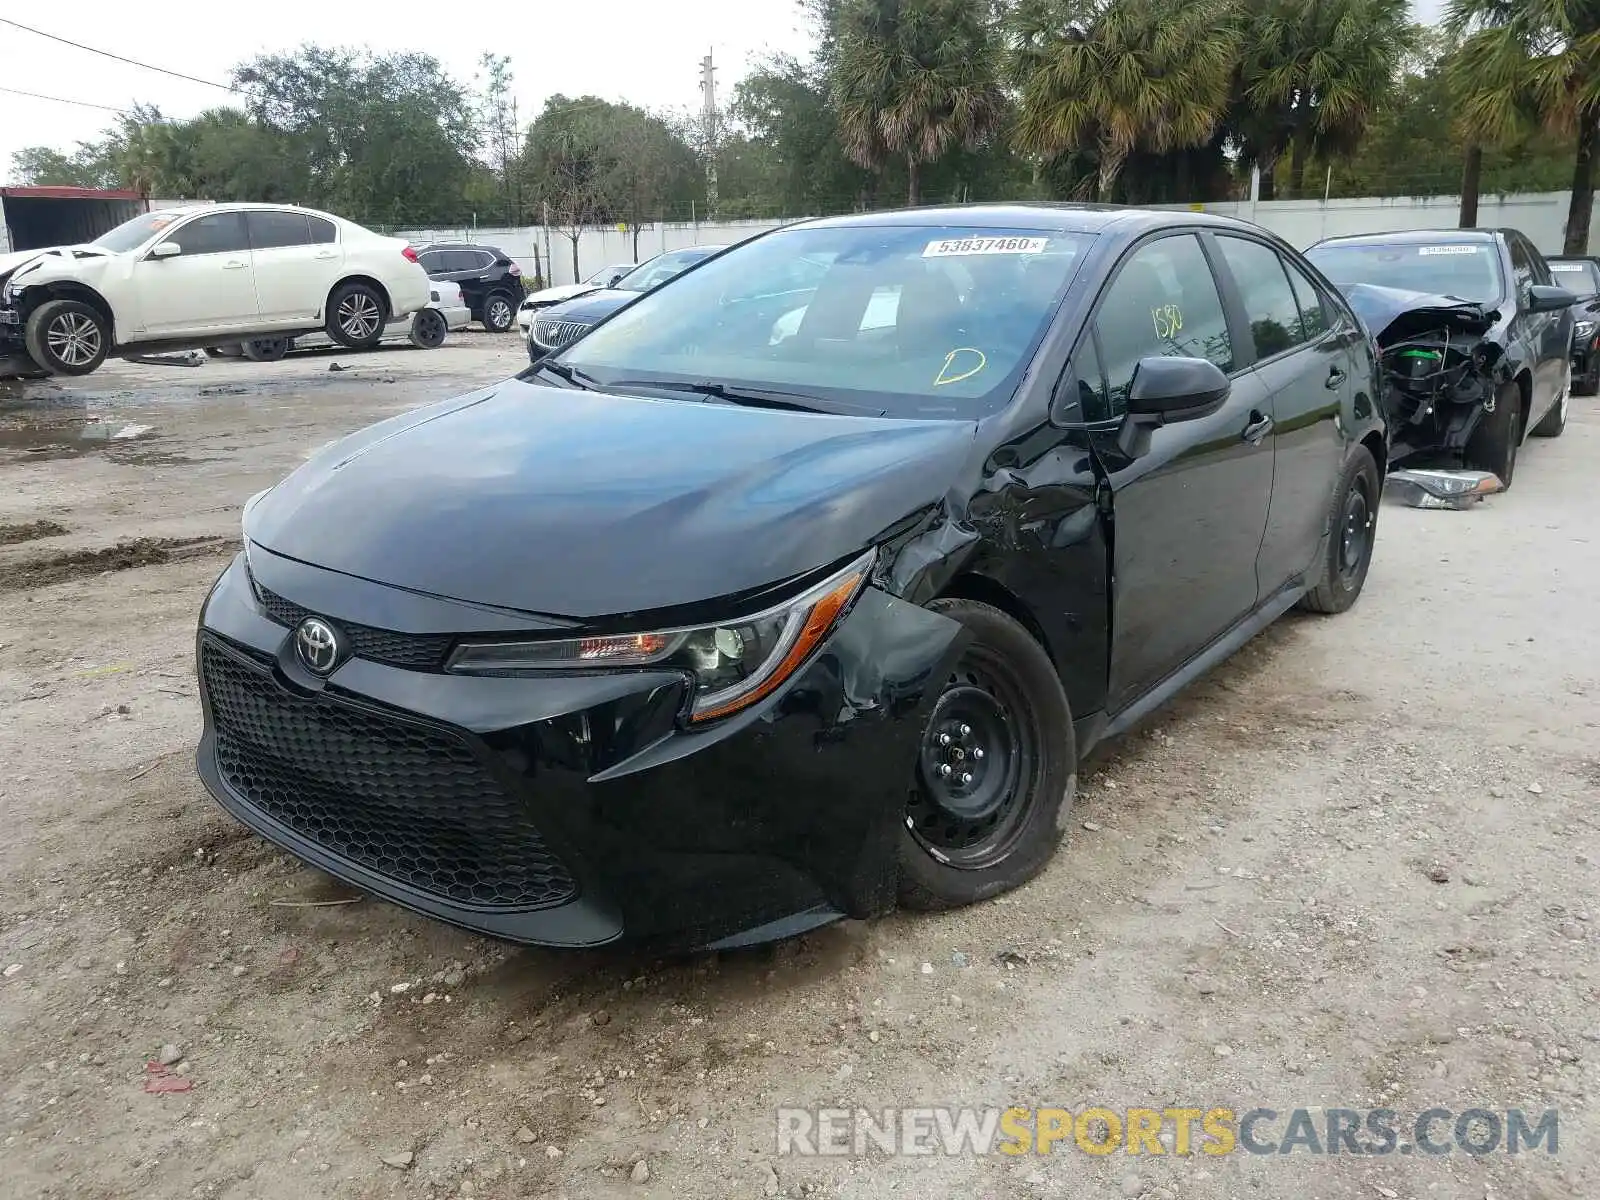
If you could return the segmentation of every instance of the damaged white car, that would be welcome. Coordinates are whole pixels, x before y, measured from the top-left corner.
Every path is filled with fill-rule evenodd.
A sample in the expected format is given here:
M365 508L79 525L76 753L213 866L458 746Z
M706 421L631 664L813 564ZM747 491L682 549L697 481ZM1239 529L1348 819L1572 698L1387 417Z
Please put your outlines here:
M387 324L423 309L429 304L430 282L405 240L385 237L331 214L295 207L255 204L208 204L164 209L137 216L88 244L27 251L0 257L0 358L21 353L49 374L87 375L107 358L199 347L269 335L288 336L322 331L339 344L354 348L376 345Z

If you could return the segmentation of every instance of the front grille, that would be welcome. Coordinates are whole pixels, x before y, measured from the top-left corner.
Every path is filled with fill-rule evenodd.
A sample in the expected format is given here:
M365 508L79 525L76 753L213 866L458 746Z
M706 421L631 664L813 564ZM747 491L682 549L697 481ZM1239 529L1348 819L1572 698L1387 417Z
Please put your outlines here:
M200 666L208 700L219 772L230 789L253 808L338 856L427 893L462 904L496 908L545 908L570 900L578 890L567 868L553 855L520 804L501 787L462 737L328 696L301 696L276 682L267 666L249 663L206 638L200 647Z
M548 320L536 320L533 329L533 338L541 346L547 349L557 349L574 340L590 327L585 323L570 321Z
M442 669L453 641L451 635L421 635L401 633L337 621L338 626L349 638L353 655L357 657L407 669L436 671ZM264 611L275 621L292 629L308 618L318 614L257 584L256 595Z

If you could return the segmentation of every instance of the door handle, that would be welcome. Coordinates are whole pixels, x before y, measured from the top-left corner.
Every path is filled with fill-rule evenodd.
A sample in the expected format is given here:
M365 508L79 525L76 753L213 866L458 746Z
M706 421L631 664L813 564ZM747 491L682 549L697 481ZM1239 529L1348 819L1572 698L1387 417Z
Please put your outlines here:
M247 265L244 261L230 260L223 264L224 269L232 270L233 269L243 269Z
M1331 368L1324 385L1330 389L1336 389L1343 384L1347 377L1346 373L1339 367L1335 366Z
M1242 432L1242 439L1254 445L1259 445L1273 429L1274 423L1273 418L1253 410L1251 414L1251 419Z
M315 259L324 260L335 258L336 254L330 251L323 251L316 254Z

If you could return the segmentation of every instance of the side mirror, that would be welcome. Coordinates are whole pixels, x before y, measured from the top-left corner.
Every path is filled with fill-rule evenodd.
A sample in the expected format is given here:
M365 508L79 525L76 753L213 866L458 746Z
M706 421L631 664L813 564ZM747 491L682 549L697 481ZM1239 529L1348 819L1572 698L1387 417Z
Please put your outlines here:
M1118 434L1118 447L1127 457L1136 458L1148 451L1151 431L1170 423L1199 419L1214 413L1229 396L1231 385L1226 375L1209 359L1185 357L1151 356L1139 360L1130 385L1126 414Z
M1530 288L1527 309L1530 313L1540 313L1558 311L1578 302L1578 296L1569 290L1556 286L1535 284Z
M172 241L163 241L154 246L150 252L149 257L155 259L164 259L174 257L182 253L180 244Z

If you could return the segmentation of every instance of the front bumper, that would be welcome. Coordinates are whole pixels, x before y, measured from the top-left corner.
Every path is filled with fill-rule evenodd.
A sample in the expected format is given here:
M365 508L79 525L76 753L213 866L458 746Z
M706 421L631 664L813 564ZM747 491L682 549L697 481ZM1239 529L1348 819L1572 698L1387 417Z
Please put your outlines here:
M0 306L0 356L24 352L23 322L20 311L14 307Z
M241 554L221 577L204 605L197 643L205 723L196 766L209 792L235 817L300 858L362 889L437 919L507 940L556 946L592 946L624 938L673 948L722 947L789 935L839 918L876 916L894 905L896 847L922 729L943 677L965 641L958 623L874 589L865 590L825 647L783 690L756 708L702 731L680 727L687 681L672 670L509 679L459 676L438 669L456 631L500 632L533 624L360 581L252 549L250 573ZM311 612L343 623L357 650L324 681L303 670L295 654L290 624Z

